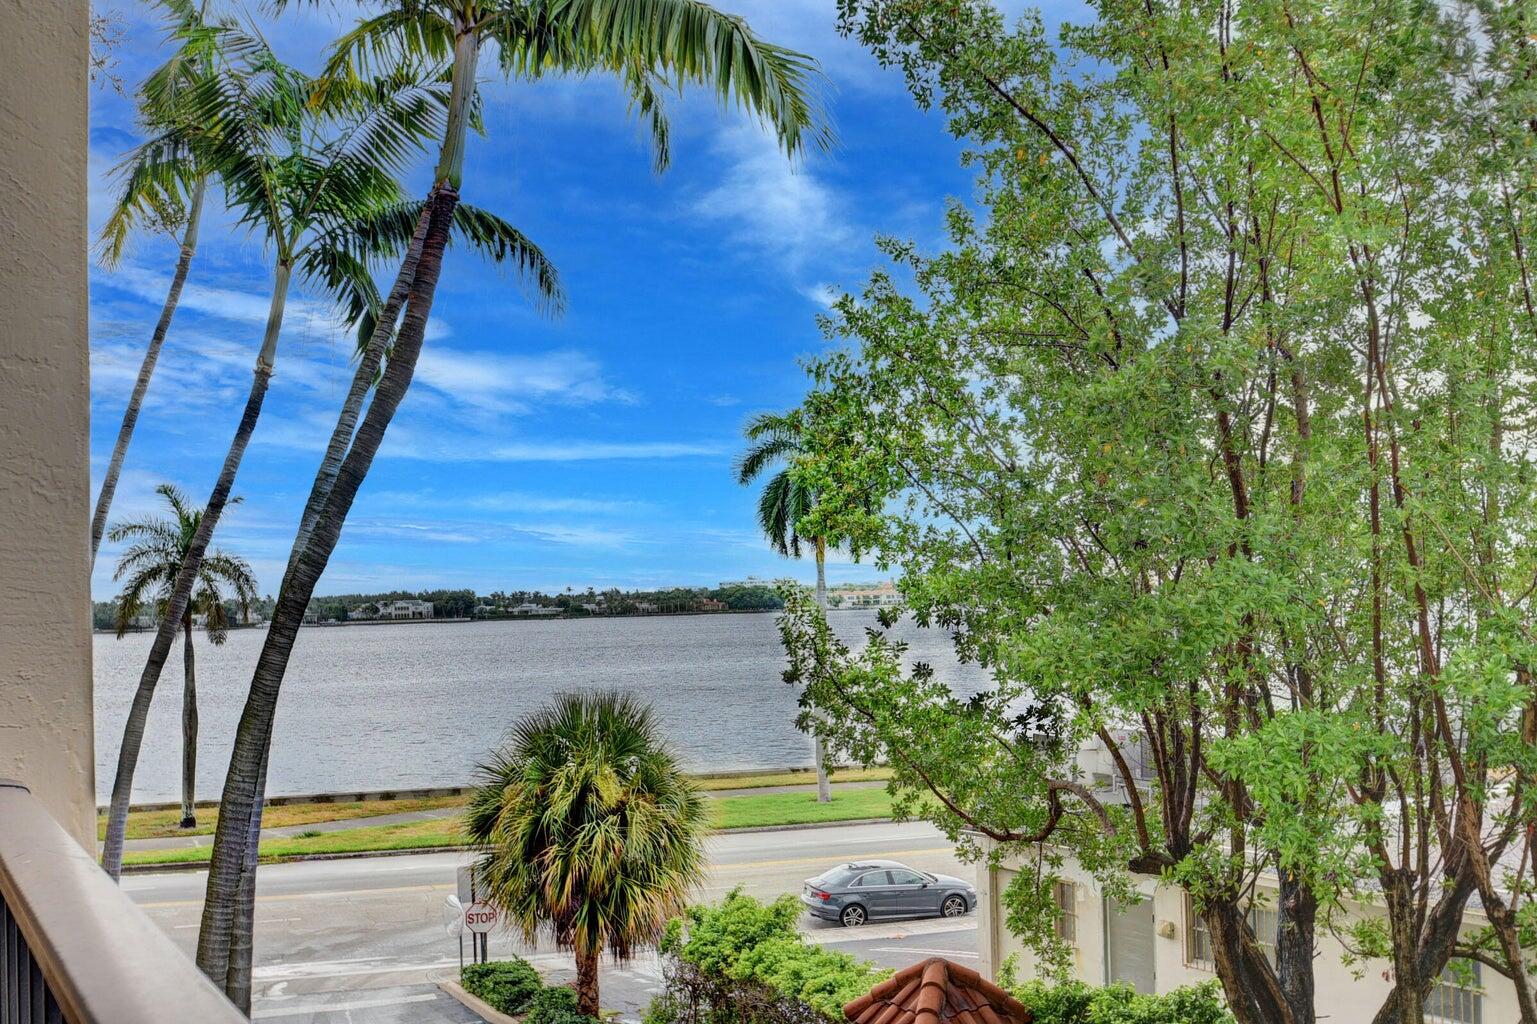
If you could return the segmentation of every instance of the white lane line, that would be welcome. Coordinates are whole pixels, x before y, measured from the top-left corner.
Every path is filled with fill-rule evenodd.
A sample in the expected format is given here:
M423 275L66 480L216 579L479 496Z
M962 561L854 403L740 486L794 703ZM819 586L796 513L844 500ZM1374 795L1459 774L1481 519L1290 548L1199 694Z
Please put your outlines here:
M374 959L371 967L346 968L341 966L351 961L335 961L309 964L275 965L256 969L252 972L254 980L263 983L281 980L297 980L330 979L412 972L425 972L458 966L458 960L443 960L427 963L387 963Z
M979 953L950 949L911 947L873 947L871 952L879 952L913 954L922 954L936 956L979 959Z
M975 922L954 924L945 919L934 919L932 924L921 919L882 927L839 928L835 927L800 931L806 941L817 944L838 944L877 940L898 940L916 936L976 930Z
M320 1003L297 1007L283 1006L259 1009L252 1013L252 1019L267 1019L293 1016L348 1012L354 1010L386 1007L437 1000L437 993L425 993L417 995L401 996L387 999L357 1000L339 1003Z

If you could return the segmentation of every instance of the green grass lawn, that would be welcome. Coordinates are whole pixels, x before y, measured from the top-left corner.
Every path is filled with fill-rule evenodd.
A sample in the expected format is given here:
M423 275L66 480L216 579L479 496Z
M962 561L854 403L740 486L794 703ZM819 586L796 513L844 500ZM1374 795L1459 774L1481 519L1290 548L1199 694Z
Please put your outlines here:
M462 795L426 798L409 798L360 802L317 802L276 805L264 808L263 827L271 828L364 818L412 811L463 806L468 798ZM125 836L130 839L212 835L217 819L217 806L198 807L198 827L183 830L179 827L180 813L177 809L131 812ZM809 771L741 776L694 776L701 789L720 791L813 784L816 778ZM879 781L891 777L888 768L850 769L834 773L834 782ZM105 839L105 813L98 816L98 841Z
M831 803L818 804L813 793L759 794L709 799L717 828L764 827L890 817L891 800L883 789L835 791ZM341 831L263 842L260 849L263 863L326 854L372 852L406 849L427 850L461 845L465 843L459 817L393 825L365 826ZM127 852L124 863L132 865L205 863L211 855L209 847L183 849Z

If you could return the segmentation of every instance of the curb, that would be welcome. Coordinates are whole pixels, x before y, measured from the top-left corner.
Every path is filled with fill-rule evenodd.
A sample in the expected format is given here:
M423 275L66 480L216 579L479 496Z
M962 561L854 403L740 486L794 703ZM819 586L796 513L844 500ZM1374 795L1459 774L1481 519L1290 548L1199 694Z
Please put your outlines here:
M489 1024L517 1024L516 1019L495 1009L481 999L470 994L457 982L445 977L434 976L429 976L429 981L434 982L438 988L456 1000Z
M444 846L286 856L278 860L261 861L262 864L275 864L417 855L471 851L473 846ZM721 835L810 830L846 826L888 823L896 820L892 818L864 818L834 821L804 823L773 826L756 826L713 830L713 834ZM122 868L122 874L140 874L174 872L206 871L209 865L206 861L165 863L125 864Z

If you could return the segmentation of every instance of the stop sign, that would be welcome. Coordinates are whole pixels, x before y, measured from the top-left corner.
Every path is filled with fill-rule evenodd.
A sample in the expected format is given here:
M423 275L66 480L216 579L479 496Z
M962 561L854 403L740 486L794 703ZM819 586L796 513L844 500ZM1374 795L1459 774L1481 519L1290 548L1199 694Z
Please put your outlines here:
M464 907L464 926L470 932L480 934L486 933L493 929L498 920L498 910L489 904L481 902L475 902Z

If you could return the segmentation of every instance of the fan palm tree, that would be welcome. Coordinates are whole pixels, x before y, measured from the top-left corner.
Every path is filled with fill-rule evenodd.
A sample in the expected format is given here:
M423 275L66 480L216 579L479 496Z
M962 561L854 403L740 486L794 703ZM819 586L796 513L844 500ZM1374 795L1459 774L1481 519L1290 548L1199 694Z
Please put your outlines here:
M530 941L547 928L561 947L575 952L579 1011L595 1018L599 1012L598 962L605 951L624 962L640 947L657 941L667 921L682 910L690 890L702 877L702 845L708 826L704 802L659 737L650 708L629 697L610 692L562 695L514 725L508 745L480 769L480 782L468 805L466 831L480 854L475 866L478 887Z
M162 137L151 138L139 148L153 167L156 153L190 152L218 178L241 224L259 236L274 254L273 284L268 317L246 403L230 446L168 600L168 611L153 643L131 705L115 776L101 863L114 878L119 874L134 772L153 693L175 637L175 627L195 588L200 562L225 505L262 408L274 366L290 286L295 273L345 308L345 319L357 320L379 306L369 264L398 255L411 245L420 205L407 201L393 175L439 126L447 98L438 73L404 65L389 76L327 91L325 102L315 102L314 81L278 61L265 47L255 47L238 70L198 82L184 98L178 116ZM512 251L547 270L542 253L529 248L518 232L486 212L468 208L446 227L495 256Z
M125 582L117 603L116 629L120 638L148 605L162 614L203 515L177 487L167 483L155 488L171 512L171 519L148 517L114 526L107 535L112 543L132 542L120 556L114 578ZM198 726L198 715L193 636L194 614L205 615L207 640L221 646L227 637L226 588L245 618L258 596L256 580L250 565L242 558L217 550L201 558L195 594L182 613L180 624L184 638L184 682L182 720L183 743L181 828L195 828L195 790Z
M310 495L237 733L214 842L198 950L198 965L239 1005L249 1005L251 918L266 766L282 679L303 613L337 543L350 507L413 376L441 271L448 224L458 206L468 129L476 102L477 74L482 46L493 45L506 76L530 78L549 73L613 73L628 90L634 110L650 124L658 169L667 165L669 133L662 98L666 91L696 82L714 90L723 102L736 102L767 124L789 156L830 139L815 110L811 87L817 72L812 59L759 40L743 21L695 0L392 0L336 43L325 81L343 86L380 61L451 59L451 94L419 247L408 256L395 283L404 298L397 311L382 310L360 360L357 382L391 345L389 359L365 417L343 410Z
M101 485L91 524L91 557L94 565L122 468L142 405L175 312L197 247L209 176L189 151L140 151L114 169L121 187L99 238L98 249L102 265L109 270L120 264L131 234L147 228L182 231L178 255L162 309L145 351ZM139 91L139 121L150 135L164 136L181 109L181 99L189 89L230 67L241 53L247 53L255 42L231 23L204 21L206 4L195 7L184 0L156 0L167 18L170 37L177 45L174 54L148 77ZM183 125L184 131L196 130L195 125Z
M798 524L808 516L815 504L815 493L794 477L789 464L803 451L797 421L789 414L765 413L751 418L744 432L750 444L735 466L738 483L747 485L777 464L782 467L769 478L759 498L757 517L759 526L775 550L784 556L800 558L804 542L813 548L816 570L816 602L825 615L828 606L825 570L827 540L822 536L801 537ZM825 745L819 736L813 743L819 802L830 802L830 786L825 766Z

